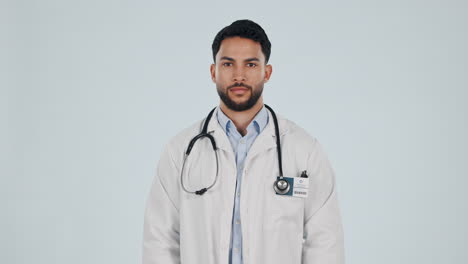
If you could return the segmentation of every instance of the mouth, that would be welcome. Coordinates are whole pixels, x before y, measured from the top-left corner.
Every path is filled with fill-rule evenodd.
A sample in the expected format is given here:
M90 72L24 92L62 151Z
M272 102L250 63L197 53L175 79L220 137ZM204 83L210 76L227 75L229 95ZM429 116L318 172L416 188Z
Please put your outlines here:
M241 86L236 86L229 89L233 90L231 91L240 90L249 90L245 87Z
M235 86L237 87L233 87L229 90L235 94L243 94L247 92L248 90L247 88L243 87Z

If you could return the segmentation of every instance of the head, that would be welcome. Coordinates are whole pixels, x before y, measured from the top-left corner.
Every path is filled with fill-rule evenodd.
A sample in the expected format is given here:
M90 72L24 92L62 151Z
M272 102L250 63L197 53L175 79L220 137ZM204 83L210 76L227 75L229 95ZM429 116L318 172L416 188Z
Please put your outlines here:
M262 102L262 94L264 85L270 78L272 71L272 66L267 64L270 56L271 48L271 44L265 32L259 25L252 21L248 20L237 20L230 25L222 29L216 36L212 44L213 58L214 62L210 67L212 81L216 84L218 94L222 102L230 109L237 112L249 110L255 105Z

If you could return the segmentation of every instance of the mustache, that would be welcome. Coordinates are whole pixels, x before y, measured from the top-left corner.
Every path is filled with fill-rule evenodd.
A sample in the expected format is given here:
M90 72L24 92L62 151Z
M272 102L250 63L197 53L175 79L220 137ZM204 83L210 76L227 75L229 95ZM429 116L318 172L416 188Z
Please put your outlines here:
M232 85L227 87L227 89L230 89L234 87L244 87L250 89L252 89L252 87L243 83L235 83Z

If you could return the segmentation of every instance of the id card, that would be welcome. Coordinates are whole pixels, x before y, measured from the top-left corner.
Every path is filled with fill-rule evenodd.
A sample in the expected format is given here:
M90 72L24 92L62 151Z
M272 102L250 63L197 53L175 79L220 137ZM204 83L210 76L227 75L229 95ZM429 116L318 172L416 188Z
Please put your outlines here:
M292 186L293 188L293 196L298 197L302 197L304 198L308 196L309 182L309 178L295 177L294 178L294 185Z
M283 177L283 179L287 181L290 186L290 190L286 193L282 195L297 197L305 198L308 196L309 182L309 178L301 177ZM282 194L278 194L276 195L280 195Z

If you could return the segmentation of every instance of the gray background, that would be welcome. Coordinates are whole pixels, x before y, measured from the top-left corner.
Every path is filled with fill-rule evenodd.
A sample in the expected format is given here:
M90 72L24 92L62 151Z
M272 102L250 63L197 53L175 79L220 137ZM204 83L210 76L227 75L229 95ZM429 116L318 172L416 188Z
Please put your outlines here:
M339 196L345 230L347 264L436 263L468 263L467 167L468 131L467 119L468 57L468 5L466 1L336 1L299 3L205 2L164 4L154 1L49 1L2 1L0 8L1 45L0 54L0 126L0 189L0 263L140 263L144 204L162 147L175 133L204 117L219 100L209 76L212 40L218 31L236 19L249 18L263 26L271 40L273 73L264 91L264 98L277 112L299 124L321 141L337 174Z

